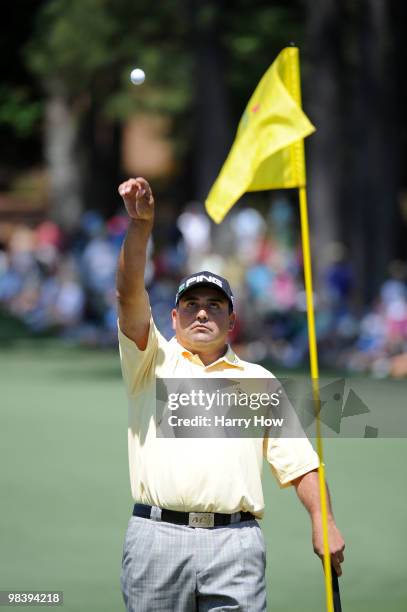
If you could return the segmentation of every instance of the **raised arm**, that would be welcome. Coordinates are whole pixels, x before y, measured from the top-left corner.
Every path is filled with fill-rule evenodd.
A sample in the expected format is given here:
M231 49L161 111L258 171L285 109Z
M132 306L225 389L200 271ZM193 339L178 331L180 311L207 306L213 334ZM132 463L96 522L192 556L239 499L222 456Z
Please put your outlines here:
M117 292L119 319L120 328L125 335L136 343L140 350L144 350L147 345L149 331L150 307L148 295L144 285L144 279L147 245L152 231L154 216L154 201L150 186L144 178L131 178L120 185L118 190L123 199L128 214L131 220L120 254L117 277Z

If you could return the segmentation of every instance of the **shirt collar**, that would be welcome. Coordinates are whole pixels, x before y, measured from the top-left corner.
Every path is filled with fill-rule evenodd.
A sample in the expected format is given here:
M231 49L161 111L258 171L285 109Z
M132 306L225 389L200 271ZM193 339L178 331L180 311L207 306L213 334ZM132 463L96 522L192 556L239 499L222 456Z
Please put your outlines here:
M177 346L179 352L183 357L196 364L199 365L205 369L211 368L217 364L221 363L225 363L230 367L242 369L244 368L240 359L233 350L229 344L227 345L227 349L224 355L212 363L205 366L202 362L198 355L194 354L180 344L175 336L169 341L173 344Z

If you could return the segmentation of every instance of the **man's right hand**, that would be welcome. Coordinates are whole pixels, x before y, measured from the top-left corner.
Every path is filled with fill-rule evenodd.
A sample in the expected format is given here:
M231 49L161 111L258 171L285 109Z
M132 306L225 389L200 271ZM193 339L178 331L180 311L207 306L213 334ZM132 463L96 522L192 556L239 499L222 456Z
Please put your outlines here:
M136 179L131 178L121 184L117 190L123 199L128 215L135 220L152 221L154 217L154 200L151 189L148 182L143 178L140 177Z

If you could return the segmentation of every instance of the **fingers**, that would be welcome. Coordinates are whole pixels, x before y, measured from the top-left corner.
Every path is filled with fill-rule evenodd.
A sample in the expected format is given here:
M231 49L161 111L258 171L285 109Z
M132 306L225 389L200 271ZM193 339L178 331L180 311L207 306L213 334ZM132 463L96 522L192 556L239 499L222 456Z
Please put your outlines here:
M137 181L136 179L129 179L120 185L118 189L119 193L122 197L127 197L131 195L137 195L137 193L140 189L140 185Z
M140 177L136 179L131 178L121 184L118 189L119 194L123 197L127 197L131 196L142 197L147 193L150 197L151 191L150 187L147 181L144 178Z
M147 181L147 180L142 177L138 177L135 179L131 179L134 180L139 185L140 189L144 190L145 192L150 191L150 187L148 182Z
M332 553L331 554L331 563L335 570L337 575L340 576L342 575L341 563L345 562L344 561L344 556L343 552L344 548L344 544L343 547L339 550Z

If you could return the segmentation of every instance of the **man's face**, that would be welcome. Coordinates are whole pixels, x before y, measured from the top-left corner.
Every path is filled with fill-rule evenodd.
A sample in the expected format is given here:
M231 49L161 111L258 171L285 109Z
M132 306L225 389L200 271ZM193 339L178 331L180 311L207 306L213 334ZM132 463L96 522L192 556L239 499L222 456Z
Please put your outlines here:
M183 347L191 351L216 350L222 348L225 344L228 333L233 328L235 320L235 313L229 313L229 301L223 293L214 288L205 287L192 288L183 294L179 301L177 309L173 309L172 314L173 329L175 330L177 339Z

